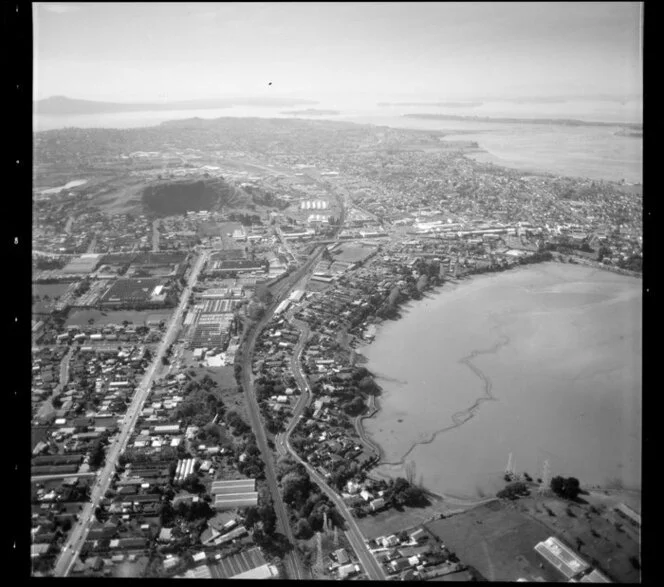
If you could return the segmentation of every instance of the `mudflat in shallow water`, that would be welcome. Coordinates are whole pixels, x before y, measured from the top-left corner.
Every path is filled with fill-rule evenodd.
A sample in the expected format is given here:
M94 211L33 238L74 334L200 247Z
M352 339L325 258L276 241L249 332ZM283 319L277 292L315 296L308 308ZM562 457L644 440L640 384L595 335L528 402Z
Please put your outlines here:
M547 263L497 274L478 276L456 286L448 284L425 300L411 304L401 320L381 325L374 343L362 350L384 391L378 416L365 422L366 430L384 450L384 463L377 472L387 475L404 475L404 463L415 461L416 477L434 492L472 498L492 494L503 485L502 476L511 452L518 472L526 471L535 478L540 476L544 460L548 460L553 475L577 476L586 487L594 485L640 488L641 426L641 350L642 280L581 266Z

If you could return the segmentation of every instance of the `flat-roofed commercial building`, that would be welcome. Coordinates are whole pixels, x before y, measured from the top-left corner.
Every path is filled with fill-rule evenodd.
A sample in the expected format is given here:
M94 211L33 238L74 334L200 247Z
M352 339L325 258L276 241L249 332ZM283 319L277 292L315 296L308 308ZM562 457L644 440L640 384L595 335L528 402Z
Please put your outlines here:
M255 479L246 479L242 480L213 481L210 492L214 498L214 507L218 510L232 509L242 507L256 506L258 493L256 491L256 484Z
M534 549L539 553L551 564L561 572L569 579L577 576L590 568L589 564L579 557L570 549L555 537L551 537L546 540L537 544Z
M238 574L231 577L231 579L269 579L278 577L278 569L271 564L267 563L263 565Z
M239 493L220 495L215 496L215 500L213 505L216 510L224 510L247 507L256 506L258 494L257 492L251 492L249 493Z
M245 491L255 491L255 486L256 482L255 479L238 479L236 480L221 480L213 481L211 487L211 493L214 494L217 490L227 488L227 487L240 488Z

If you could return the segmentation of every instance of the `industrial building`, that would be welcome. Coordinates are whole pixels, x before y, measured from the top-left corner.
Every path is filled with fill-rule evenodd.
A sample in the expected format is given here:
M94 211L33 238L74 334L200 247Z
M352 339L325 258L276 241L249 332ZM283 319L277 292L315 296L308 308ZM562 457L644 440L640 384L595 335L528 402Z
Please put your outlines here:
M221 510L233 509L243 507L256 506L258 494L256 490L255 479L246 479L242 480L213 481L210 492L214 499L213 503L214 509Z
M278 578L278 569L273 565L267 563L259 567L234 575L231 579L265 579Z
M300 204L300 210L309 210L313 209L318 210L324 210L328 208L328 202L324 200L303 200Z
M555 537L550 537L546 540L535 545L535 550L540 554L552 565L565 575L568 580L576 577L590 568L589 564L575 554L574 552Z

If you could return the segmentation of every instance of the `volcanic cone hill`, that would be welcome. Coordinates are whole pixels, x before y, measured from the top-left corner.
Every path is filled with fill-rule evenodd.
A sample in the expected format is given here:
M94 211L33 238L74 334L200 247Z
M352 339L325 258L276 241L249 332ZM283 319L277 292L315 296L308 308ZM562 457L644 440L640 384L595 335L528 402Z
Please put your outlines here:
M164 181L149 185L144 188L142 194L142 201L146 213L163 216L181 214L188 211L215 210L228 207L235 208L240 208L249 203L249 199L244 193L220 178L209 178L196 180L188 179Z

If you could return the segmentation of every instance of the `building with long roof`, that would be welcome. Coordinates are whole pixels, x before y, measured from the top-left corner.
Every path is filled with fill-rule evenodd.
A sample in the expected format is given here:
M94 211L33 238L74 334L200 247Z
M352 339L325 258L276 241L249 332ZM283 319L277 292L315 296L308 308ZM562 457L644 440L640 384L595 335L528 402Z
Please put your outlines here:
M578 556L568 547L555 537L549 537L548 539L537 544L534 548L544 558L564 575L568 580L576 577L590 568L589 564Z

